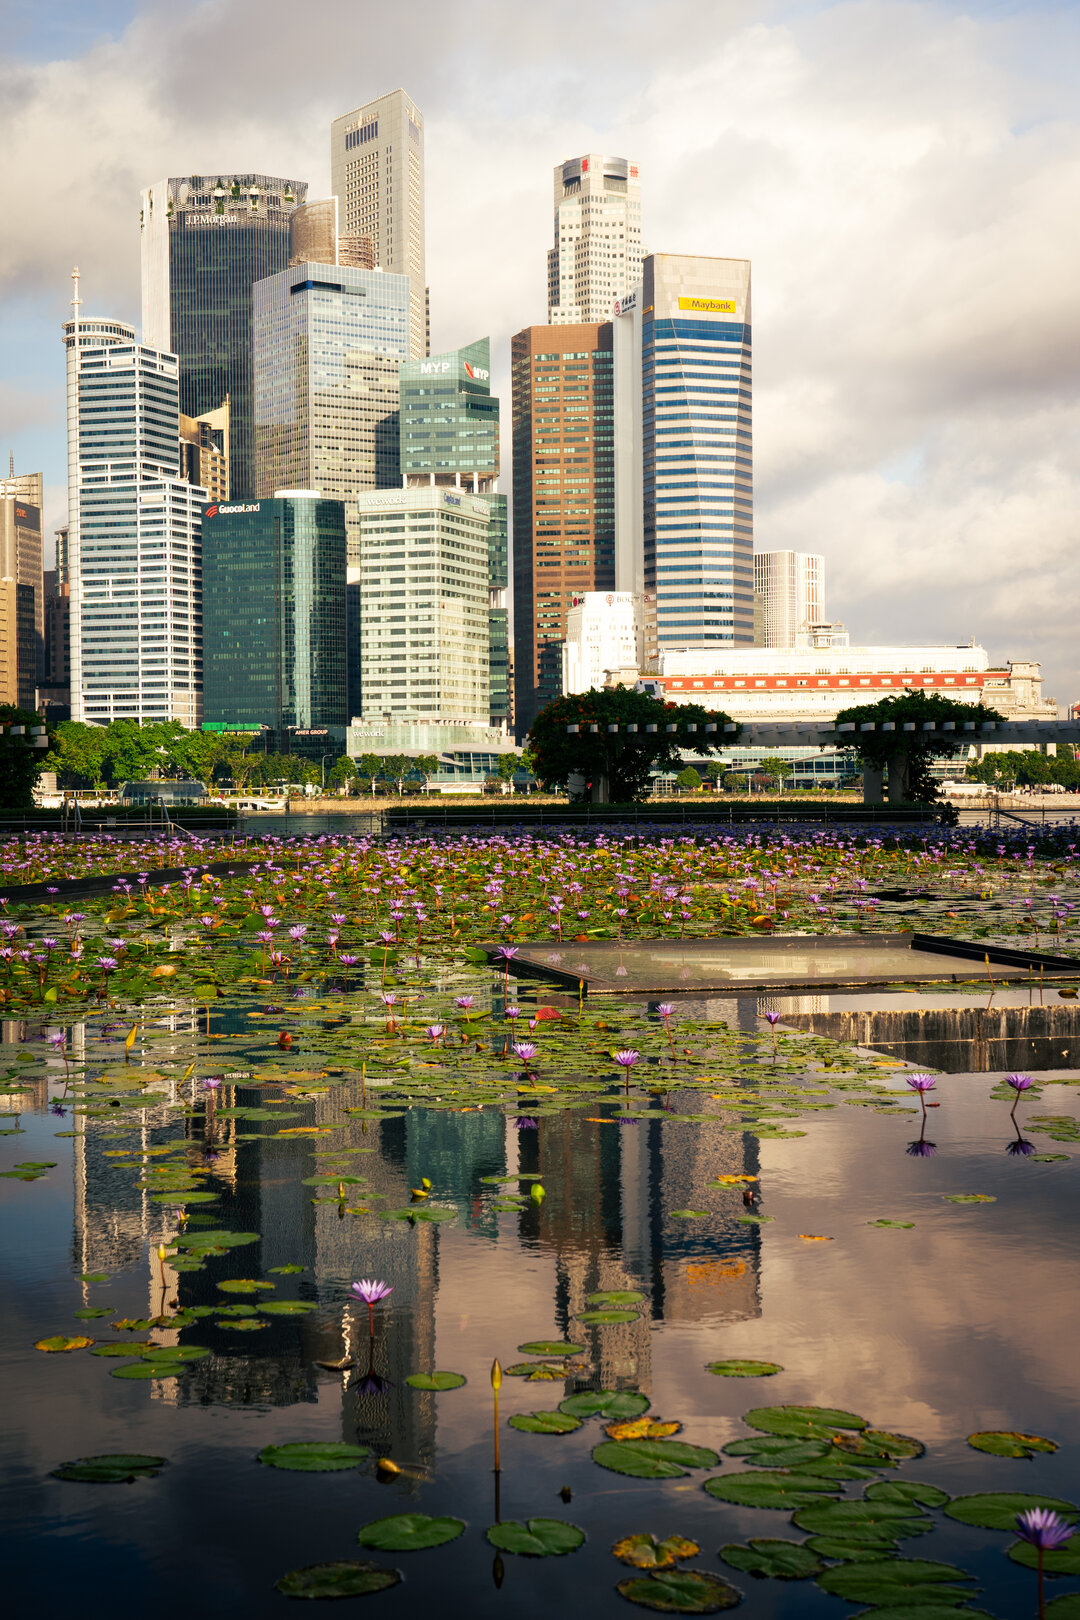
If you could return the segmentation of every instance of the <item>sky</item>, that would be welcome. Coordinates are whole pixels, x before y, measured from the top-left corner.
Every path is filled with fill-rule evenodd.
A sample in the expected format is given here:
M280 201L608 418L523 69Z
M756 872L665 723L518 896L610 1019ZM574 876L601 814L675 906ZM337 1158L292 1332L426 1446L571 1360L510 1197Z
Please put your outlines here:
M69 315L71 266L80 265L85 314L139 320L139 190L162 176L242 169L309 180L309 197L328 194L330 119L402 84L425 112L428 265L434 352L490 335L509 463L509 337L544 318L554 164L590 150L627 156L641 165L644 239L648 250L750 258L753 268L756 546L823 553L829 617L844 620L855 643L983 643L995 659L1041 659L1047 696L1080 702L1077 567L1080 509L1080 8L1068 3L762 0L550 0L540 8L489 0L413 0L405 7L363 0L318 0L308 9L278 1L0 0L0 144L8 209L0 240L0 465L45 472L48 526L64 521L66 461L61 321Z

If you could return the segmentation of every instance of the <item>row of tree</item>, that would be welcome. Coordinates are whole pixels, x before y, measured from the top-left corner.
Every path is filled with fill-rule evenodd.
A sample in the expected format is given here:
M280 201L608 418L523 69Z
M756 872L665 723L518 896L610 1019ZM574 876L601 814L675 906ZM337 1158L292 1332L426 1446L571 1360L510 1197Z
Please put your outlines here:
M1070 755L1059 754L1055 757L1047 756L1037 750L988 752L981 760L968 762L966 770L967 779L996 787L1007 789L1016 785L1037 787L1055 784L1074 790L1080 789L1080 764Z

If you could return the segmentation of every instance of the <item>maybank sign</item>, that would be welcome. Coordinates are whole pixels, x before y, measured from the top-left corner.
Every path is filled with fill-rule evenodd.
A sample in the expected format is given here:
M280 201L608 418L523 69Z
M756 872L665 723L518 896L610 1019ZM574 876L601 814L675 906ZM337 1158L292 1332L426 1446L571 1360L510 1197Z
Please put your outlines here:
M734 299L699 298L680 296L678 302L679 309L701 313L735 315L737 311L737 305Z

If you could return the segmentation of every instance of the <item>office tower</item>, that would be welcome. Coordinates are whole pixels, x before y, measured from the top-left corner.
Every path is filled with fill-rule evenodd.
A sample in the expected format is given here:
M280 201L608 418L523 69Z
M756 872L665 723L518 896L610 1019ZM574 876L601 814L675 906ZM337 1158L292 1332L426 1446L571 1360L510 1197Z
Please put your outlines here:
M328 265L344 265L374 270L376 264L373 239L357 231L344 232L339 227L339 208L337 196L301 204L292 213L289 224L289 268L307 262Z
M561 646L573 598L587 592L615 589L615 530L612 425L612 324L608 323L525 328L512 339L514 545L515 729L522 740L540 709L562 692Z
M361 531L360 584L362 715L364 721L489 729L490 713L488 630L491 511L486 497L428 485L361 495L358 501Z
M229 448L230 403L227 397L224 403L218 410L204 412L200 417L193 418L180 413L179 421L181 475L186 481L204 488L211 501L227 501L230 497Z
M18 586L13 578L0 578L0 704L22 706L19 701L18 660L19 625L18 610Z
M254 173L160 180L143 190L141 215L143 342L177 355L180 367L180 410L191 418L219 408L227 396L230 403L230 493L234 500L250 499L255 491L252 379L252 284L287 268L289 257L289 221L294 208L305 201L307 184Z
M576 599L567 617L567 630L563 650L563 694L579 693L604 687L606 672L640 672L643 667L643 631L641 598L630 593L587 592Z
M44 571L44 651L37 695L37 708L55 722L70 717L70 585L58 569Z
M763 639L757 644L772 648L796 648L799 635L807 635L812 625L824 623L824 559L821 555L782 550L755 554L753 559L755 596L760 596L762 616L761 632Z
M203 540L205 666L203 707L207 724L265 726L272 734L272 746L282 751L320 755L343 750L346 722L346 541L343 503L309 490L281 490L274 498L208 507L204 517Z
M200 723L201 631L200 527L205 491L179 477L179 364L176 356L137 342L134 329L121 321L81 320L76 291L76 318L63 326L67 358L68 460L68 552L71 588L71 707L74 720L105 724L122 717L150 721L176 720L191 730Z
M641 197L638 165L616 157L592 154L557 165L554 170L554 246L548 253L548 317L550 324L579 324L610 320L614 299L638 285L642 276Z
M422 115L404 91L400 88L334 120L331 127L331 187L338 200L340 230L371 238L374 263L389 273L407 275L410 283L410 358L419 359L429 352L425 250L424 132Z
M653 254L645 259L642 287L621 300L615 319L616 509L617 589L643 593L645 601L645 655L648 666L666 649L754 644L750 266L747 260Z
M17 663L16 682L19 706L34 709L44 650L44 602L42 528L43 481L41 473L15 475L13 465L10 475L0 481L0 578L15 582Z
M376 271L306 262L260 281L253 293L255 447L257 456L256 497L267 500L279 488L318 488L324 497L345 501L352 562L357 561L358 531L355 498L362 491L399 484L399 368L409 353L410 307L408 278Z
M508 502L505 495L493 492L487 497L490 509L489 533L488 612L488 637L490 697L489 712L491 726L506 730L511 728L512 720L508 590L509 544Z

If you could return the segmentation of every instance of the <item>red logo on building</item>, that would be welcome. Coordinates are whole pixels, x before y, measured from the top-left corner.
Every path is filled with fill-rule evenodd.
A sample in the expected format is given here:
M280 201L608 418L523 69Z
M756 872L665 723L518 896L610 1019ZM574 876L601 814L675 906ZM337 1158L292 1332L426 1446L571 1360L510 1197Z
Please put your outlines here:
M581 162L581 169L582 173L588 173L589 163L588 158L583 158Z
M629 169L630 177L636 179L639 173L638 166L631 165Z
M204 513L204 518L211 518L218 514L218 505L212 505L207 507Z

